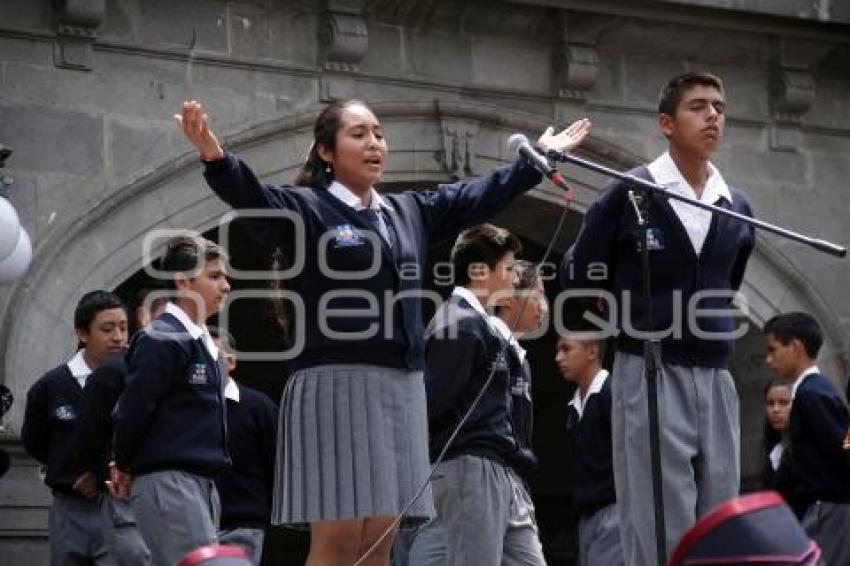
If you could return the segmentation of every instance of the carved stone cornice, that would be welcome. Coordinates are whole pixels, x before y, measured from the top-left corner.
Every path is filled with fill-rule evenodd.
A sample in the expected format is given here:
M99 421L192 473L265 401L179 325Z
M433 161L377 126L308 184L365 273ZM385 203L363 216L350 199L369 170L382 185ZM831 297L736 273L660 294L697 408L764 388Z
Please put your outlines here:
M820 61L836 46L831 44L777 37L772 46L769 92L770 104L773 121L771 129L771 149L782 151L795 151L799 145L799 134L798 127L802 118L810 109L815 99L816 91L815 71Z
M58 3L57 12L57 35L54 52L55 63L58 67L82 70L91 70L93 59L93 45L97 37L97 30L102 23L105 15L105 0L62 0Z
M321 63L324 70L355 72L359 71L359 64L368 50L368 30L364 16L363 1L357 1L329 0L319 28L319 43L321 51Z
M554 52L554 64L556 95L563 98L572 98L585 99L595 84L598 74L600 59L597 44L600 35L618 22L618 18L585 13L563 11L559 13L559 35Z
M438 105L437 112L440 125L440 130L442 141L442 149L439 156L439 160L444 170L453 177L458 179L476 175L476 138L480 127L479 123L466 119L442 116Z

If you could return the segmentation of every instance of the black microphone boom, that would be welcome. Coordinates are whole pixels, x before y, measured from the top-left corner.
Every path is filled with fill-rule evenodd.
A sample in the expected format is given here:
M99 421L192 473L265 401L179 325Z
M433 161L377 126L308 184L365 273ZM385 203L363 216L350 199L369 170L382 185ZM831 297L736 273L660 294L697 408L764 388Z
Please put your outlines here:
M831 242L801 234L767 222L738 213L734 211L710 204L670 191L665 187L629 174L616 171L605 166L569 153L549 150L546 157L553 160L570 163L606 176L618 179L631 187L677 200L702 209L708 210L714 213L731 217L748 224L791 240L805 244L819 251L838 257L846 257L847 249Z
M557 169L550 163L548 159L532 147L528 139L524 134L516 133L509 137L507 144L510 152L518 155L524 159L527 163L546 177L551 182L556 186L571 194L571 190Z

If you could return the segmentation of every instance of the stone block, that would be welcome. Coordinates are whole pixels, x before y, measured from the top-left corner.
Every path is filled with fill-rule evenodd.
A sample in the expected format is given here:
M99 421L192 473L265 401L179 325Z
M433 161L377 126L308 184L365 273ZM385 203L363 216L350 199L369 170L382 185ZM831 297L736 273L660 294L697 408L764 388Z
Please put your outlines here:
M360 64L362 72L372 75L385 76L403 76L407 71L409 64L405 57L405 51L403 41L404 28L399 26L370 23L369 28L369 47Z
M408 69L413 76L423 79L428 79L465 85L470 83L473 67L470 37L459 31L439 31L405 30L406 35L405 40L409 48L409 62Z
M234 3L229 6L230 37L231 55L254 60L273 60L304 67L314 67L316 60L317 43L316 36L317 15L314 9L303 6L293 6L292 3L274 2L262 6L248 3Z
M108 161L107 168L110 173L110 184L114 187L120 187L131 179L139 177L143 173L150 172L168 160L190 149L190 144L172 121L158 121L123 118L119 116L107 118L106 125L109 142L106 153Z
M51 20L51 11L45 6L45 2L29 0L4 0L0 14L2 15L3 27L9 29L27 28L44 30L51 29L53 24Z
M471 43L472 70L471 83L476 86L532 93L548 93L552 91L552 57L550 47L546 44L533 44L509 40L493 36L473 36Z
M39 66L14 62L5 63L4 79L0 96L5 104L17 103L32 107L41 106L54 109L67 108L77 112L98 113L98 108L95 102L102 94L96 86L96 73L86 73L67 69Z
M103 129L102 118L81 112L65 111L42 107L0 105L0 137L7 144L15 148L15 168L43 172L52 172L82 176L102 167Z
M49 42L39 39L34 39L10 37L0 37L0 60L7 62L12 62L19 63L47 68L52 62L52 47Z
M143 44L186 48L188 52L192 36L192 30L195 29L196 49L221 53L228 53L227 24L227 3L223 0L204 0L200 2L175 2L171 0L147 0L139 3L138 40Z

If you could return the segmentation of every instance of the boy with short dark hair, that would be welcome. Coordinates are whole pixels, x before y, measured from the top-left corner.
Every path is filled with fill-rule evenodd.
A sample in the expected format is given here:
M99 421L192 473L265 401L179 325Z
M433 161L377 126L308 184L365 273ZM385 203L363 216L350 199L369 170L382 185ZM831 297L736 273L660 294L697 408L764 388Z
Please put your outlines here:
M850 471L843 446L850 424L847 408L834 385L817 369L816 358L823 341L823 335L817 321L810 315L801 311L775 316L765 324L766 363L780 378L792 384L792 405L789 424L789 443L791 478L793 491L791 505L800 518L805 529L821 548L824 563L829 565L850 564L850 539L847 535L850 522Z
M736 331L732 298L740 286L755 239L752 226L676 200L653 196L641 199L649 230L647 247L651 274L652 310L642 303L642 236L627 182L610 183L589 208L573 247L565 257L561 272L563 286L569 290L606 291L615 302L618 326L612 385L612 430L615 485L626 564L637 566L653 566L659 563L653 517L655 506L651 468L647 390L643 355L649 332L660 337L660 368L658 384L660 444L667 554L692 524L712 508L738 494L740 486L740 440L738 396L728 366ZM710 160L723 138L726 112L725 92L720 78L708 73L688 72L671 79L660 92L657 124L668 143L668 149L652 162L629 172L637 177L663 186L670 191L751 217L751 208L744 194L727 184L718 168Z
M613 470L611 408L611 392L609 372L601 367L605 349L604 339L583 337L578 333L569 333L558 337L555 361L559 371L565 379L577 386L574 396L567 409L567 428L571 458L573 497L579 517L579 566L614 566L624 564L616 500Z
M523 450L511 422L511 374L507 351L510 347L493 324L486 309L507 304L515 287L514 256L520 249L520 242L506 230L485 223L465 231L458 237L451 254L458 285L436 313L426 331L426 363L425 376L428 404L431 460L435 461L449 437L486 383L491 379L476 407L460 430L439 466L432 482L437 516L433 526L444 531L448 565L491 564L543 564L543 559L531 499L521 475L535 464L531 450Z
M220 309L230 289L226 276L224 251L216 244L199 237L178 237L169 241L161 268L171 275L175 296L159 317L135 336L129 350L126 387L115 410L115 452L119 483L126 483L126 473L133 476L130 502L140 530L150 550L153 564L174 564L191 550L217 540L219 504L214 478L229 462L226 446L226 421L219 353L204 323Z
M87 293L80 299L74 314L74 325L80 349L72 359L48 372L33 384L28 393L22 432L22 441L28 453L46 466L45 482L53 491L53 502L49 515L49 529L51 564L60 565L90 561L96 564L114 564L104 543L100 511L104 476L97 470L80 470L76 465L73 443L80 417L83 396L90 374L110 356L123 351L127 342L127 315L121 300L111 292L99 290Z

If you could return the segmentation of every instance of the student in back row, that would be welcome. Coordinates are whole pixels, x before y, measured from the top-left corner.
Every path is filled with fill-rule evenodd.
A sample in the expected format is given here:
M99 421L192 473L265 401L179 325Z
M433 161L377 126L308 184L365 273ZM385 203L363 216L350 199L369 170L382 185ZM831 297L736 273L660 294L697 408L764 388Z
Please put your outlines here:
M74 325L79 345L77 353L66 363L51 370L35 382L28 392L23 425L21 434L24 447L31 456L46 466L45 482L54 494L49 514L49 531L51 564L55 566L85 563L110 566L114 563L104 542L100 511L103 495L103 475L96 470L79 471L72 445L77 431L83 395L90 374L110 356L122 352L127 344L127 315L121 300L110 292L99 290L86 293L79 301L74 314Z
M765 324L764 330L767 355L766 364L782 379L791 385L791 411L789 425L790 472L792 488L791 505L800 518L805 529L821 548L824 563L830 566L850 565L850 537L846 536L850 528L850 470L844 445L850 424L848 410L835 387L816 365L816 359L823 341L823 334L816 320L808 313L794 312L774 317Z

